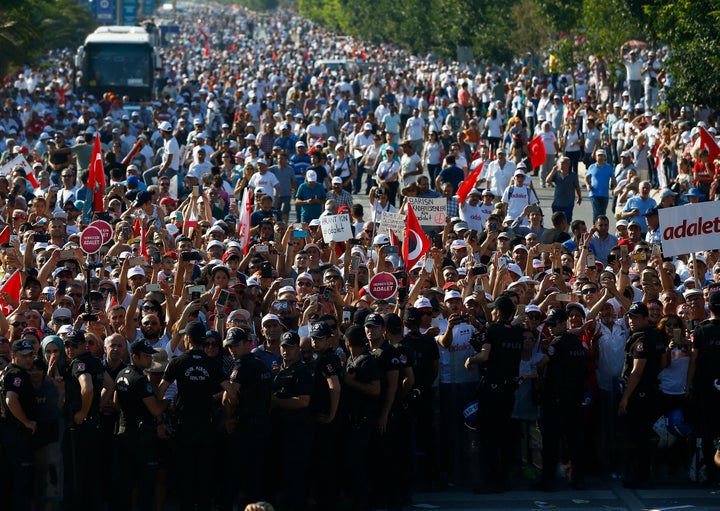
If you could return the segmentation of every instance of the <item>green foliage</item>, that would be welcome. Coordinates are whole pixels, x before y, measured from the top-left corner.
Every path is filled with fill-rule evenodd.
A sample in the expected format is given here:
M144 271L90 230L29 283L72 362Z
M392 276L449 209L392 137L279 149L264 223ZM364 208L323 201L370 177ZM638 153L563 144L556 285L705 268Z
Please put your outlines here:
M0 73L5 74L12 66L35 65L44 52L52 49L77 46L83 41L86 34L94 28L95 23L90 12L78 0L25 0L20 2L12 0L0 0L0 10L3 14L3 19L0 23Z
M687 104L705 105L713 107L720 105L720 36L718 30L720 19L720 0L679 0L665 4L659 3L645 8L649 18L654 20L653 27L659 39L668 43L670 50L669 70L673 85L670 94L672 100Z

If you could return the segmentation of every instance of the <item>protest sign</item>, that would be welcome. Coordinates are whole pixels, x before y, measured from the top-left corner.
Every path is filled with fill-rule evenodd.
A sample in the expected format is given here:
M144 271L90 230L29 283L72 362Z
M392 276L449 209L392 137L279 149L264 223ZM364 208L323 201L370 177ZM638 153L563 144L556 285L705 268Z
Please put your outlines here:
M353 234L349 216L346 214L340 214L338 215L327 215L320 218L323 241L328 244L331 241L342 242L352 238Z
M404 237L405 225L405 215L398 213L384 212L381 218L380 224L378 228L378 233L388 234L391 229L400 240Z
M706 202L659 209L659 217L663 255L667 257L699 251L716 249L720 247L720 215L715 201Z
M445 198L431 198L409 197L408 200L412 205L420 224L424 226L444 226L446 221L447 201Z

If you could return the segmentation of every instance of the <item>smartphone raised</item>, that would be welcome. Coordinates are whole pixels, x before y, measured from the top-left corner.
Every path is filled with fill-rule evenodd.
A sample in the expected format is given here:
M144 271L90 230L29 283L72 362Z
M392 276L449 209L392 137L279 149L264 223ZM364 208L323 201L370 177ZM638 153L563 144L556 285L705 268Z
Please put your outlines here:
M155 283L150 283L152 284L147 284L146 289L147 292L160 292L161 290L161 288L159 284Z
M198 286L193 286L189 289L190 297L191 295L191 300L194 301L200 299L200 296L206 291L205 286L201 285L196 285Z
M267 253L269 252L269 248L267 245L257 244L259 245L255 245L255 252L258 253Z
M145 257L141 256L137 256L129 259L129 263L131 267L143 265L146 263Z
M352 317L351 311L347 310L344 310L343 312L342 319L343 323L349 323L351 320L351 315Z
M558 293L556 296L556 300L560 302L570 302L571 298L570 294L566 293Z
M223 308L226 306L228 299L229 295L229 291L226 289L221 289L216 303L218 308Z

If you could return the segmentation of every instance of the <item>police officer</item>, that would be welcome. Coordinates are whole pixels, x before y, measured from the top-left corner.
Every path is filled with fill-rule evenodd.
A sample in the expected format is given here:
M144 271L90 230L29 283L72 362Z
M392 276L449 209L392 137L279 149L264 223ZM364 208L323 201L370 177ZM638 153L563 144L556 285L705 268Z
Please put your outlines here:
M32 494L33 472L35 462L31 436L37 431L37 404L34 390L28 370L32 367L34 355L33 343L27 339L18 339L12 344L11 351L12 362L0 373L0 396L2 400L0 407L0 444L4 459L3 482L8 483L11 489L9 504L12 511L29 510Z
M252 353L252 341L244 329L235 327L228 330L224 343L236 361L230 375L230 390L236 397L235 401L224 397L227 425L229 437L226 449L226 475L223 510L231 510L237 499L238 490L243 490L246 502L240 502L241 510L247 503L257 501L267 497L263 484L268 477L267 470L267 447L270 442L270 414L272 391L272 373L258 356Z
M647 306L643 303L639 302L632 305L627 313L627 319L632 333L625 344L625 362L622 375L624 388L619 406L620 414L625 415L627 459L629 464L623 485L627 488L635 489L652 487L651 468L652 445L651 440L654 435L652 428L659 415L659 404L658 375L662 368L662 361L666 346L665 340L657 329L650 326Z
M172 383L177 382L176 419L176 444L180 454L177 458L180 494L180 510L192 510L197 504L200 509L208 509L210 505L210 496L213 489L210 475L214 464L214 446L215 430L212 423L213 405L213 395L217 393L221 387L229 393L228 398L234 400L234 395L219 363L205 354L203 347L206 329L201 321L191 321L180 332L188 351L170 361L157 391L156 395L163 396Z
M702 449L705 460L710 460L716 452L713 441L720 436L720 291L712 291L708 298L708 304L711 316L696 327L693 333L693 347L688 377L692 401L695 406L695 412L698 420L699 434L702 440ZM709 485L716 486L720 483L720 474L716 466L707 462L707 480Z
M420 325L425 312L415 307L411 307L405 310L404 324L408 331L399 343L399 347L412 351L414 360L413 366L415 382L414 389L418 395L414 401L416 425L416 433L415 450L424 454L422 458L423 463L417 472L429 483L435 470L436 456L434 418L434 392L433 385L438 375L439 363L439 349L434 337L420 332Z
M367 316L364 323L365 333L368 339L372 356L376 358L380 369L381 379L381 393L376 428L371 440L370 450L372 458L377 461L377 468L371 472L373 489L372 494L377 500L376 504L380 507L391 507L397 504L397 489L392 480L396 473L397 461L395 454L396 445L392 442L393 437L387 433L392 431L394 419L392 413L399 386L401 366L400 353L385 339L385 320L380 314L374 313Z
M99 413L101 402L107 402L113 395L114 383L102 366L100 361L90 354L84 332L72 329L66 336L64 342L66 357L70 362L64 374L65 390L65 401L64 412L67 426L63 444L65 467L65 501L67 509L99 509L100 505L98 486L86 483L96 478L96 467L100 466L99 431L100 426Z
M343 378L343 385L341 407L345 417L346 431L343 436L347 439L346 445L344 470L347 475L348 491L356 511L365 511L368 507L368 456L371 433L377 421L377 414L381 392L380 369L377 360L367 348L368 341L363 326L353 325L345 331L345 344L349 353Z
M152 385L144 373L152 364L152 355L157 352L145 338L133 342L130 349L131 355L131 364L120 371L116 379L115 392L115 402L120 410L120 417L118 435L118 475L114 479L114 496L111 509L123 510L130 508L130 496L135 483L139 483L139 492L144 497L138 500L139 509L148 511L156 508L153 496L158 468L158 458L156 436L167 437L167 429L162 416L166 407L154 395Z
M472 345L481 348L479 352L467 358L465 365L468 370L475 365L480 365L480 384L478 388L478 422L483 425L478 430L480 453L480 485L475 489L476 493L501 493L507 490L510 474L510 468L513 457L513 444L511 416L514 403L514 396L523 342L522 330L510 324L515 314L515 305L510 297L501 296L491 303L493 321Z
M300 360L299 337L295 331L282 333L280 341L280 351L283 361L281 369L274 379L272 402L272 428L276 451L272 458L277 461L280 473L276 483L282 485L277 489L281 495L282 508L290 511L305 509L304 501L305 473L310 446L309 440L311 431L310 422L310 401L313 390L313 378L311 369Z
M533 489L545 491L554 491L556 482L556 470L561 437L566 438L572 463L572 485L577 489L584 489L584 468L582 434L582 402L587 374L587 362L580 338L576 335L567 332L567 312L562 309L553 309L548 315L546 323L554 336L543 359L539 363L539 368L544 370L542 390L540 395L543 469L542 476Z
M318 321L311 326L310 334L313 351L317 355L312 368L314 382L310 405L310 411L313 421L313 444L310 461L310 473L323 474L321 478L316 478L314 486L318 510L328 510L337 503L337 492L336 471L327 471L325 467L336 466L336 446L338 422L336 418L341 395L340 379L342 370L340 359L336 353L337 348L329 341L334 332L325 321Z

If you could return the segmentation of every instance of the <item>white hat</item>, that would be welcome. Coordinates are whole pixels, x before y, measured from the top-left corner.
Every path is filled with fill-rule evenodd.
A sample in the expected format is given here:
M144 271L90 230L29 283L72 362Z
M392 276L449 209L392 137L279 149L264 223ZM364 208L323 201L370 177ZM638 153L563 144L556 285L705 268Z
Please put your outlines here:
M461 299L462 297L461 293L459 291L453 290L449 290L445 293L444 297L444 301L447 301L451 299Z
M520 168L519 168L515 171L514 176L514 177L519 176L527 177L524 171Z
M513 263L508 265L508 271L512 272L521 277L523 276L523 272L519 266L519 265Z
M214 247L217 247L225 251L225 247L222 242L221 242L217 240L212 240L207 244L207 248L208 250Z
M526 305L525 312L526 314L531 312L542 313L542 311L538 306L533 304L528 304L530 305Z
M306 173L306 180L309 182L317 182L317 173L313 170L308 170Z
M58 335L62 335L70 333L73 329L73 325L63 325L58 329L57 333Z
M374 246L375 245L379 245L391 243L388 235L383 234L379 234L377 235L376 235L373 241Z
M302 272L296 277L296 281L302 279L308 280L312 282L314 282L314 280L311 274L307 272Z
M341 177L337 176L335 177L333 177L331 183L334 184L341 184L342 186L343 180Z
M366 130L372 130L373 127L371 123L366 123L363 125L363 129Z
M467 244L462 240L454 240L451 244L450 248L453 249L460 249L467 248Z
M145 276L145 272L143 268L140 266L135 266L131 268L130 268L127 275L129 279L130 278L136 276Z
M162 121L158 127L159 130L167 132L171 132L172 130L172 125L167 121Z
M213 233L216 232L220 233L225 234L225 230L219 225L212 225L214 226L210 227L206 233L207 234Z
M280 324L280 319L277 315L273 314L267 314L262 318L261 323L263 327L265 323L269 321L276 321Z
M420 297L414 302L413 307L420 309L421 308L432 308L432 304L430 300L428 298L424 297Z
M57 308L52 314L52 320L54 320L61 317L65 317L72 318L72 313L69 309L65 308Z
M296 293L296 291L294 287L290 286L282 286L278 291L278 296L282 294L287 292Z

